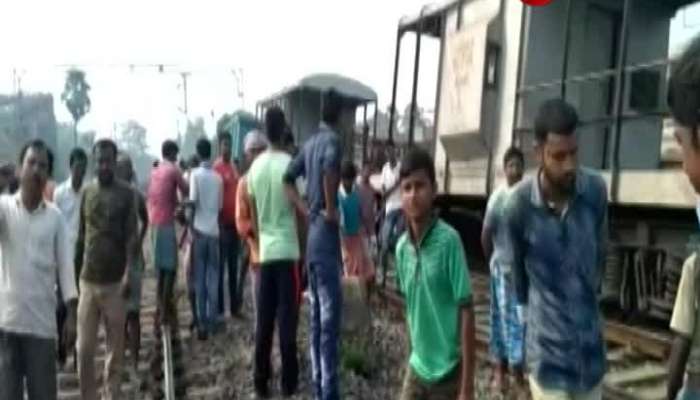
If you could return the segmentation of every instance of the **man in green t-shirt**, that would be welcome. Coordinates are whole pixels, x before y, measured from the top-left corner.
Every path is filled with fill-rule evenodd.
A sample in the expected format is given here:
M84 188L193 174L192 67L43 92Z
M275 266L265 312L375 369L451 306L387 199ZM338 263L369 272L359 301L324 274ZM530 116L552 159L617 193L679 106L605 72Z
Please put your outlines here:
M436 192L435 170L431 156L422 149L412 149L402 159L399 174L402 205L408 228L399 241L396 250L396 264L399 287L406 299L406 312L411 345L411 353L400 400L462 400L473 399L474 387L475 332L469 275L464 251L458 232L433 214L433 202Z
M276 317L277 318L282 366L282 392L285 397L291 396L296 392L298 384L298 366L296 342L297 312L295 263L299 260L300 253L295 210L293 205L286 195L283 177L292 159L282 146L286 123L285 117L281 109L274 107L266 111L265 120L266 132L269 144L268 149L257 157L251 166L246 176L246 184L250 200L253 225L259 248L260 272L257 282L257 318L255 344L254 383L256 394L264 398L269 396L268 382L271 375L270 355Z

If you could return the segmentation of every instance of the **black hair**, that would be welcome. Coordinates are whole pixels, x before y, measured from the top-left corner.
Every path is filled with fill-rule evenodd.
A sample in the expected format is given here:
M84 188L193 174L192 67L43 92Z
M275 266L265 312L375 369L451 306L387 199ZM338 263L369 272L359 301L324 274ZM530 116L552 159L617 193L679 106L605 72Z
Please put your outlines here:
M267 110L265 114L265 123L266 133L268 140L271 144L279 145L283 144L283 142L287 125L284 113L281 108L274 106Z
M200 162L200 158L196 155L193 155L189 158L188 163L188 167L191 168L195 168L199 166Z
M188 165L185 160L180 160L178 163L178 167L182 170L186 170L188 167Z
M559 135L570 135L574 133L579 122L579 118L575 108L564 100L559 98L546 100L540 107L534 123L535 138L540 143L545 143L548 133L553 133Z
M69 158L69 166L71 167L73 166L75 162L87 162L87 154L82 148L76 147L71 152Z
M48 147L44 141L40 139L34 139L24 144L20 151L19 160L18 159L20 168L23 165L26 154L30 148L35 150L42 151L46 151L47 155L47 170L50 176L53 169L53 156Z
M119 152L118 153L118 148L115 142L110 139L101 139L98 141L94 143L92 151L94 155L98 149L108 149L112 150L115 160Z
M667 99L670 110L673 117L678 123L693 130L692 143L697 146L698 142L697 133L698 124L700 123L700 35L697 35L691 42L681 55L673 62L671 69L671 74Z
M522 163L524 163L524 155L523 153L519 148L515 147L511 147L506 150L506 151L503 158L503 163L504 165L508 163L511 159L517 159Z
M48 177L51 178L53 177L53 171L54 157L53 153L50 148L46 148L47 153L47 157L48 161L47 170Z
M349 179L353 180L356 178L357 174L357 170L355 164L351 161L353 160L345 159L341 164L341 168L340 175L342 179Z
M334 125L337 124L340 118L343 103L343 99L339 93L333 89L331 89L325 93L323 101L322 116L322 121L330 125Z
M430 154L424 149L417 147L412 147L406 152L401 160L401 163L399 173L400 180L402 180L414 173L422 170L426 172L432 184L436 184L436 176L434 163Z
M177 144L172 140L167 140L163 142L162 146L161 151L163 158L169 159L175 157L176 157L179 152L179 148Z
M200 138L196 143L196 152L200 159L205 160L209 160L211 157L211 144L209 140L205 138Z
M292 146L295 144L295 141L293 132L289 126L290 125L286 125L283 136L282 143L285 147Z
M232 137L230 133L226 131L220 131L217 135L217 142L220 143L225 140L227 140L230 142L232 141Z

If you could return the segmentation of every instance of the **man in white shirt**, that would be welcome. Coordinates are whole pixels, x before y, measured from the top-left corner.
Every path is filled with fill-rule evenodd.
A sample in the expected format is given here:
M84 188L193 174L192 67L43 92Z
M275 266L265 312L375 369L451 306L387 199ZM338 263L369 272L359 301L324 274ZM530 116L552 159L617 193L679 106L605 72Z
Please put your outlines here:
M386 280L386 269L388 260L388 256L393 250L395 243L399 236L397 229L401 230L400 223L402 212L401 194L399 188L399 175L400 163L397 162L396 151L392 143L387 148L387 156L388 160L382 169L381 176L381 187L384 200L384 218L380 234L381 243L380 262L383 272L383 280Z
M201 161L200 166L193 170L190 177L190 201L194 208L193 237L193 250L192 258L194 265L196 301L197 308L198 336L199 340L206 340L218 321L219 317L218 304L219 267L219 213L223 205L223 182L219 175L212 169L211 156L211 144L207 139L201 138L196 145L197 154Z
M57 396L56 373L56 300L55 287L58 283L67 308L67 320L64 326L66 345L72 347L75 341L77 294L73 263L73 250L69 248L65 222L59 210L52 204L43 200L43 192L50 169L46 145L41 140L34 140L24 147L20 156L20 189L16 195L0 197L0 249L3 255L0 267L0 364L0 391L2 399L23 399L25 389L28 400L55 400Z
M80 212L80 204L82 197L82 188L87 166L88 159L85 151L81 148L74 148L71 152L69 157L70 177L56 188L54 195L54 202L65 218L68 229L68 241L71 249L74 249L78 234ZM78 271L75 276L80 276Z
M81 148L74 148L71 152L69 157L70 177L56 188L54 195L54 202L64 217L67 225L67 232L68 244L71 250L74 251L79 229L79 218L80 204L82 197L82 188L88 160L86 152ZM64 345L65 339L61 333L66 316L66 309L60 303L57 312L58 333L59 335L58 358L60 365L64 365L66 360L66 349ZM79 276L79 271L76 271L76 276Z

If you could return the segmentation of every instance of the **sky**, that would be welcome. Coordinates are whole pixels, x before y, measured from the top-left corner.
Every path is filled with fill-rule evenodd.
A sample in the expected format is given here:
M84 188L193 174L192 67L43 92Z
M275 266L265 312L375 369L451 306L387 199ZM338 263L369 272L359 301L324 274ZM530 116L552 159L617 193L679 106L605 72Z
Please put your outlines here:
M59 121L72 121L60 99L66 69L73 64L86 71L91 90L92 110L79 124L80 130L95 129L100 137L109 136L127 119L135 119L147 128L150 151L156 154L163 139L176 136L179 129L184 129L183 97L181 72L188 72L188 118L203 117L210 134L219 115L244 107L253 112L256 101L293 84L304 76L320 72L336 72L359 80L377 90L382 110L390 101L397 22L405 14L417 14L425 0L372 0L224 1L199 0L195 1L139 1L101 2L77 0L47 1L23 0L10 3L0 26L0 43L4 52L0 64L0 93L11 93L15 87L13 75L19 76L22 90L26 92L51 92L54 96L56 116ZM438 42L424 39L421 65L420 104L432 110L436 85ZM410 101L410 93L414 40L408 36L404 41L399 102L401 108ZM243 99L238 96L239 86L232 70L241 71ZM157 64L164 64L164 73L158 73Z
M0 94L16 91L15 76L24 92L51 92L54 96L56 118L63 123L72 120L60 100L66 71L72 64L85 70L91 87L92 110L80 123L80 130L95 129L99 137L111 136L126 120L135 119L147 128L150 152L156 155L163 139L175 137L184 129L186 118L204 117L208 133L213 133L215 121L223 114L244 107L252 112L257 101L313 73L335 72L360 80L377 91L381 109L390 103L397 22L403 15L415 15L428 0L256 0L252 1L172 0L101 2L82 0L43 1L23 0L4 4L0 40L3 55L0 59ZM435 39L423 39L418 98L419 105L429 109L434 108L439 44ZM671 32L672 52L700 29L700 6L694 6L675 17ZM409 34L403 41L397 106L402 110L410 100L414 39ZM182 72L188 72L188 115L183 114ZM163 73L158 72L158 64L164 65ZM234 69L242 79L235 79Z

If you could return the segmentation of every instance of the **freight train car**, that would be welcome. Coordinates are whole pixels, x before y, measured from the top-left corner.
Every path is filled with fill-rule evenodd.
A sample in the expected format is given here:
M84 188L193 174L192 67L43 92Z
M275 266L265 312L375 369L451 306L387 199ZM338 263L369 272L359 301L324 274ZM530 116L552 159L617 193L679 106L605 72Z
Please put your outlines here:
M421 37L432 37L440 40L436 111L435 160L441 194L440 202L461 229L471 253L478 253L479 222L472 216L482 214L489 195L504 179L500 161L508 146L518 146L526 152L528 172L534 172L533 145L533 120L538 106L547 98L562 97L577 107L582 122L579 129L579 162L600 171L608 184L612 243L603 293L614 308L628 316L652 317L666 325L669 318L681 264L688 251L689 236L698 230L694 209L697 200L682 171L665 100L668 75L671 19L683 8L694 1L670 0L555 0L545 7L525 6L521 0L457 0L424 7L417 16L402 19L398 25L392 109L395 107L402 39L409 35L417 36L415 66L420 62ZM418 75L412 80L415 103Z

